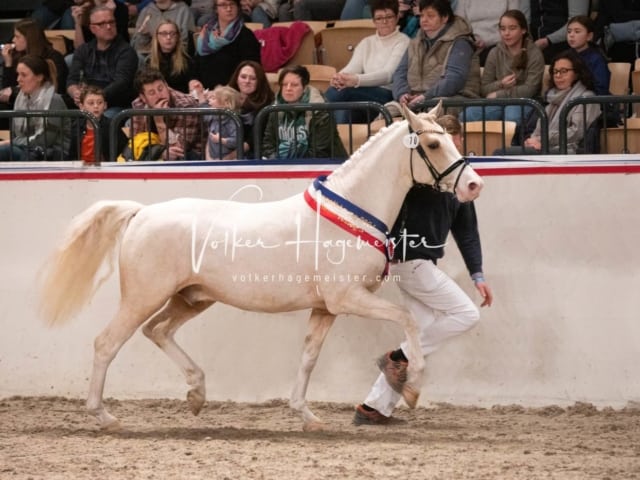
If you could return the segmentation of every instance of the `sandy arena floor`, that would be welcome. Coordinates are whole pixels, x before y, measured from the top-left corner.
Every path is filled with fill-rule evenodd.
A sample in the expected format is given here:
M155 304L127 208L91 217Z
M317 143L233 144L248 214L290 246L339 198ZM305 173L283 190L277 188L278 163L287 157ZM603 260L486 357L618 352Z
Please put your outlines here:
M275 480L336 479L561 479L640 479L640 408L598 410L588 404L578 404L566 409L554 406L537 409L525 409L517 406L488 409L454 407L446 405L412 411L404 408L397 409L397 418L406 422L389 426L352 426L353 405L312 403L313 410L327 422L327 431L318 433L302 433L300 418L281 400L258 404L242 404L231 402L208 402L198 418L188 412L185 402L174 400L108 400L107 404L124 426L117 434L97 431L96 421L84 411L84 400L53 397L15 397L0 400L0 479L271 479Z

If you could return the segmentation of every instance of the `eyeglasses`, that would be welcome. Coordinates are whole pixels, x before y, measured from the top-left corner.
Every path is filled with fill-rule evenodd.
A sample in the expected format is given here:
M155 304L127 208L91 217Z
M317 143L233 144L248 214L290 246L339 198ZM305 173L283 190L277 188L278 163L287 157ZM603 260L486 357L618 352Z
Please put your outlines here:
M112 27L114 27L116 23L115 20L111 20L109 21L105 21L96 23L92 23L89 25L95 26L101 28L106 28L107 26Z
M562 68L558 69L554 69L551 73L555 76L562 76L566 75L569 71L574 71L574 69L572 68Z
M229 9L237 7L237 4L235 3L218 3L217 2L216 7L224 9Z
M373 21L377 23L385 23L390 22L397 17L394 15L385 15L387 16L375 17L374 16Z
M166 37L175 37L177 36L177 32L173 31L163 31L161 32L157 32L158 37L159 36Z

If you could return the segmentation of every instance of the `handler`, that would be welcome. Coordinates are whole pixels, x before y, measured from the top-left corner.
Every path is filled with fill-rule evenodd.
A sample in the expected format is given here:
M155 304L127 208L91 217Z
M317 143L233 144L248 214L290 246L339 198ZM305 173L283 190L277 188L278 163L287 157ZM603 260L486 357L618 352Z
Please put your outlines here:
M492 292L483 275L481 246L474 203L459 203L453 193L440 192L426 186L415 186L408 192L398 218L392 230L396 243L390 274L400 280L396 282L400 289L406 306L417 321L420 329L420 341L422 353L426 356L437 350L445 340L467 331L479 321L479 311L475 304L455 282L435 265L444 254L444 247L450 230L455 240L475 285L483 298L482 306L491 306L493 298ZM376 361L381 373L363 403L357 406L353 421L355 425L373 425L390 423L393 409L401 398L400 392L407 378L408 361L403 351L405 342L398 349L387 353ZM461 125L455 116L446 115L439 118L438 122L451 134L458 150L462 151Z

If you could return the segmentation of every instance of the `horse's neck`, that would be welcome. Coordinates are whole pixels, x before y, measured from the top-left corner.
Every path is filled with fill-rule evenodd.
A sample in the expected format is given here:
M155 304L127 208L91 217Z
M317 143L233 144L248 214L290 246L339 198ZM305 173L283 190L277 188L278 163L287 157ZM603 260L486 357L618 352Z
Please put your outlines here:
M330 175L327 181L327 185L330 189L384 222L390 229L397 216L405 196L412 184L407 149L403 146L402 139L408 133L406 121L390 125L387 131L377 134L366 146Z

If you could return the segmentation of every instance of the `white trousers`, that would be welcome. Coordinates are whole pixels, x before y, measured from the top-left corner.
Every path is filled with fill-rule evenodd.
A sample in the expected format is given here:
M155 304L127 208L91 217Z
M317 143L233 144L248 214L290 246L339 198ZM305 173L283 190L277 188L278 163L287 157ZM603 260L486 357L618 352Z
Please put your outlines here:
M429 260L413 260L391 265L390 274L395 276L399 275L399 279L396 283L400 287L405 305L417 321L420 331L420 342L422 353L426 356L437 350L445 340L460 334L473 327L479 321L479 309L462 289L447 275ZM380 374L364 402L386 416L390 416L397 403L402 397L390 387L383 374ZM400 345L406 355L406 340Z

